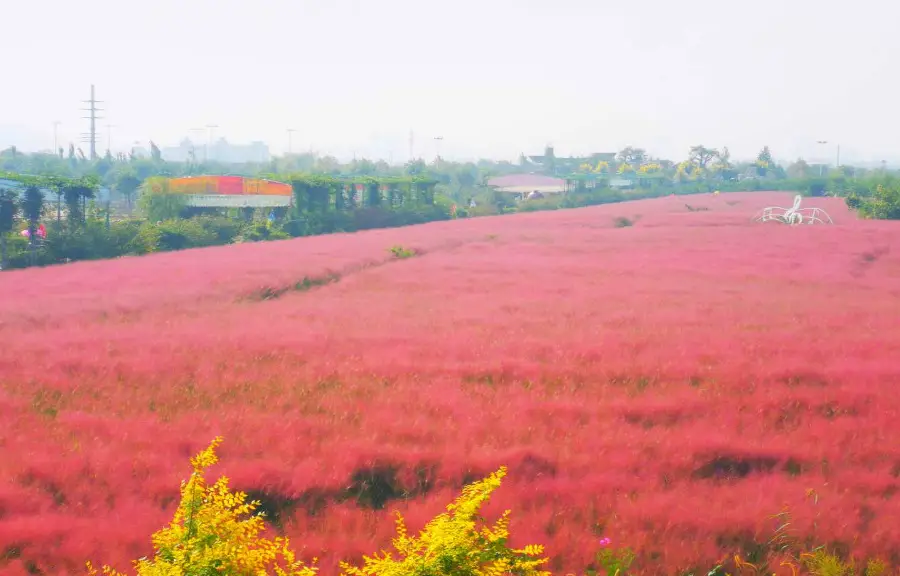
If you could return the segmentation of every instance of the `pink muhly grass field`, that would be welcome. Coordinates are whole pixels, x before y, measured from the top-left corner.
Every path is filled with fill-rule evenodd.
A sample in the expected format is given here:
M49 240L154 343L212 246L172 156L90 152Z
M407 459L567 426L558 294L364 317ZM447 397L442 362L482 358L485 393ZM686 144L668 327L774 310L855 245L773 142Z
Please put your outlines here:
M456 221L389 230L205 249L1 274L0 282L0 570L23 574L36 567L48 574L78 573L86 559L128 567L131 559L150 553L150 534L170 520L190 456L219 434L226 437L217 471L262 500L271 520L308 556L319 555L324 573L335 573L336 563L390 545L393 509L402 511L414 530L444 508L462 485L507 464L511 471L490 509L512 508L514 540L547 543L553 570L582 573L603 537L640 551L642 566L702 567L771 538L775 523L767 518L789 505L798 537L900 560L900 225L857 220L838 199L805 199L805 205L825 207L837 223L830 228L751 223L752 214L765 205L791 206L790 193L732 194L666 198L582 209ZM388 250L395 245L416 250L416 257L395 260ZM336 281L306 289L301 282L328 278ZM617 227L616 218L629 218L633 226Z

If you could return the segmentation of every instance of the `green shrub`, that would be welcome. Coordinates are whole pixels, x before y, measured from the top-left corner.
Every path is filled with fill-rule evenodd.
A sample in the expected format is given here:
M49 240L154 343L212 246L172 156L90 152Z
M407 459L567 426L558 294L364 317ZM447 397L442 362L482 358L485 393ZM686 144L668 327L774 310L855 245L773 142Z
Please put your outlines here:
M217 244L228 244L233 242L241 234L243 226L241 222L234 219L220 216L199 216L194 219L198 224L215 237Z
M406 248L400 245L395 245L389 249L389 251L395 259L404 259L413 257L417 255L416 250L412 249Z
M199 247L216 245L216 235L205 228L199 221L192 219L174 219L158 223L159 235L157 249L161 251L171 251Z
M279 227L263 221L248 223L241 227L240 233L235 239L236 242L254 242L287 239L291 238L290 234Z
M861 198L855 195L848 196L846 200L848 207L857 208L860 215L866 218L900 220L900 184L896 181L887 181L878 184L870 197Z

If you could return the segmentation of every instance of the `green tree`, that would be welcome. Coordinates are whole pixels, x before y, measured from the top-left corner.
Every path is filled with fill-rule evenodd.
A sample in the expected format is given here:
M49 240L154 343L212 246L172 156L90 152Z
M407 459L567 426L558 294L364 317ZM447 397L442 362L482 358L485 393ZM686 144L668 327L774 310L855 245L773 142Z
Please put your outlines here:
M764 146L757 156L756 165L757 172L760 177L765 176L768 171L774 167L771 153L768 146Z
M553 147L549 145L545 147L544 157L543 161L546 172L550 174L555 174L556 166L556 161L554 149Z
M846 200L848 207L859 210L860 215L866 218L900 220L900 181L894 178L884 178L876 185L870 196L861 198L854 193L849 195Z
M70 227L83 226L86 222L86 209L87 199L94 198L98 185L98 181L95 177L91 176L69 182L62 186L62 195L67 207L67 219Z
M17 194L10 190L0 190L0 270L5 269L7 264L7 240L14 227L17 214L18 213Z
M723 180L730 180L736 177L736 172L730 160L730 150L726 147L721 148L723 149L717 151L713 164L711 166L711 171Z
M411 176L415 176L424 174L427 170L427 166L423 160L417 159L418 160L411 161L406 164L406 173Z
M465 163L456 171L456 178L460 191L464 188L471 188L476 184L478 172L477 167L471 163Z
M644 163L648 160L648 155L644 149L631 146L627 146L616 154L616 160L620 163L633 165L639 165Z
M358 160L354 159L347 168L350 174L365 176L376 174L376 169L375 164L369 160L364 158Z
M808 176L810 168L807 162L801 158L787 167L787 175L791 178L799 179L800 178L804 178Z
M28 222L29 242L29 250L31 254L31 264L33 265L35 261L34 248L35 250L38 224L43 211L44 203L44 194L37 184L31 184L26 187L23 198L22 209L24 215Z
M129 213L132 211L134 198L141 184L141 180L131 167L116 173L113 183L114 188L125 198Z
M156 222L180 218L184 212L187 206L185 196L181 194L158 194L144 193L139 200L141 210L151 223Z
M337 174L340 170L340 162L334 156L325 156L316 158L315 163L312 170L317 173L328 174Z
M719 153L715 148L708 148L702 145L691 146L689 157L690 161L694 164L700 167L701 171L705 171L709 162L718 157Z

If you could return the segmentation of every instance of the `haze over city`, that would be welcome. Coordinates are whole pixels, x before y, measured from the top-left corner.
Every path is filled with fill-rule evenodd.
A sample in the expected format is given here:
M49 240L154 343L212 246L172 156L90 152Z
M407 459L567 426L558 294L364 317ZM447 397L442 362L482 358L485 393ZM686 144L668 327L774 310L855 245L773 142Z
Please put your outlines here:
M407 161L410 130L415 133L413 156L432 157L437 153L434 137L442 135L440 153L451 160L484 157L515 159L519 153L539 153L550 143L562 154L584 154L638 144L660 157L683 158L691 145L728 146L735 157L752 157L765 144L780 158L832 161L837 143L846 162L897 162L900 146L896 140L898 84L889 66L900 45L893 28L900 11L896 4L871 0L853 2L812 0L732 2L648 0L640 5L570 0L556 2L459 0L455 2L266 0L254 3L163 0L140 8L111 0L89 0L77 3L37 0L16 5L0 41L14 56L5 61L9 89L0 90L0 149L12 145L28 151L53 148L53 122L57 120L59 145L76 142L88 126L79 109L94 83L104 111L98 130L103 150L109 138L113 151L126 151L136 142L174 146L197 128L214 123L217 135L237 143L265 141L276 155L288 150L288 128L293 129L293 151Z

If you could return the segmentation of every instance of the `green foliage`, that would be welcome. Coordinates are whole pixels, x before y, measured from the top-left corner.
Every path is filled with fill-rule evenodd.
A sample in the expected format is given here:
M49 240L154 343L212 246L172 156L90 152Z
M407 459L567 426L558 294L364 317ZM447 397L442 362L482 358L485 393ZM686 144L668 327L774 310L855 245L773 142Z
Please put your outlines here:
M400 245L395 245L389 249L389 251L395 259L404 259L413 257L417 255L417 250L405 248Z
M56 183L57 189L61 194L66 204L69 224L73 226L77 225L81 225L85 223L85 207L87 198L95 198L95 192L99 184L96 178L92 177L87 177L75 180L64 183Z
M239 242L252 242L267 241L288 239L292 236L279 227L271 224L267 221L256 221L244 225L240 230L234 241Z
M852 562L846 563L842 561L839 557L824 550L820 549L810 554L802 554L800 558L813 576L854 576L856 573L855 568Z
M147 193L142 195L139 202L141 211L149 221L155 222L173 219L183 217L186 213L187 204L184 195L176 194L157 194Z
M828 184L827 180L820 178L810 178L806 187L805 193L810 196L817 197L826 196Z
M133 203L134 198L142 182L133 169L129 167L115 173L113 184L115 188L126 200L130 209Z
M22 211L29 224L29 228L33 233L33 229L39 219L43 210L44 202L44 194L36 183L27 185L23 196L22 205Z
M90 220L84 225L75 228L60 226L52 222L48 227L48 235L40 255L40 263L45 264L81 260L112 258L131 253L134 240L139 230L139 224L135 222L115 222L107 229L104 223L96 220Z
M194 218L207 232L215 237L215 244L227 244L235 241L241 234L246 224L232 218L218 216L202 215Z
M636 558L636 554L629 548L618 549L614 548L604 547L595 556L595 566L589 566L586 572L587 576L625 576ZM609 539L603 539L601 544L608 545Z
M12 230L19 211L19 206L17 201L18 195L12 191L4 190L0 190L0 234L8 233Z
M204 227L202 222L195 219L169 219L156 225L159 234L156 247L157 251L172 251L198 247L211 246L217 244L217 238L216 234Z
M855 191L846 197L846 204L852 209L857 209L860 215L866 218L900 220L900 181L894 178L887 178L875 184L874 190L867 191L863 190L861 195Z
M8 238L9 234L13 229L19 208L17 201L17 195L10 191L4 190L0 190L0 270L7 268L8 252Z

